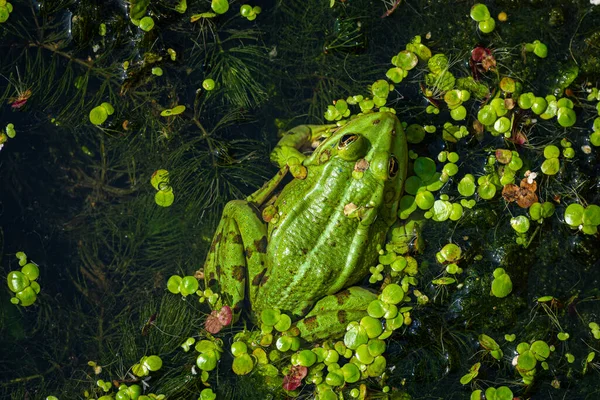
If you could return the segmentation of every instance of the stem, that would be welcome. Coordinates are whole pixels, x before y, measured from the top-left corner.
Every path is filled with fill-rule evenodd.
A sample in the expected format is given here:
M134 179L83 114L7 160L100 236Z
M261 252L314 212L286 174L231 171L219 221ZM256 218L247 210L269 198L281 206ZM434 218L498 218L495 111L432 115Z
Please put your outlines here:
M87 61L74 57L68 53L62 51L58 49L58 44L49 44L37 42L30 42L28 47L38 47L43 48L63 57L70 61L85 67L89 70L93 70L95 73L108 79L112 78L111 74L106 73L94 68L94 61Z

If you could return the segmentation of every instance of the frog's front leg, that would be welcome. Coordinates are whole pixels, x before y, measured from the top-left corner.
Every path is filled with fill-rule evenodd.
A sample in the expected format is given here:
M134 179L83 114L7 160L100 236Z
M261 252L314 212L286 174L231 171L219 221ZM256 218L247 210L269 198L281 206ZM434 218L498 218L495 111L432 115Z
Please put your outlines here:
M220 294L219 302L214 307L219 310L223 305L229 305L239 316L239 311L245 298L252 296L266 270L267 230L266 225L261 219L258 211L253 204L243 200L235 200L227 203L225 207L204 265L204 274L205 286ZM246 293L248 288L251 293Z
M303 179L306 175L306 168L301 163L306 159L305 150L314 150L311 147L314 142L325 134L326 131L336 127L336 125L300 125L284 133L282 137L273 150L270 156L271 160L281 168L288 167L294 178Z
M318 339L331 339L341 337L344 333L349 322L353 321L357 321L367 315L367 308L370 302L377 299L377 295L369 290L358 286L354 286L343 290L333 295L327 296L317 302L311 311L301 320L295 324L300 331L300 336L308 341L314 341Z

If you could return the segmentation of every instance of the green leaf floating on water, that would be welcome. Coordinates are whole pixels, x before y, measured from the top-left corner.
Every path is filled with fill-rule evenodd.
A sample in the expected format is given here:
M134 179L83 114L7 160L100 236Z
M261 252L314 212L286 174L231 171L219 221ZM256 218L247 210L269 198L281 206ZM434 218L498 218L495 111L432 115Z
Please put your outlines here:
M212 0L211 3L211 7L215 13L219 14L223 14L228 11L229 7L229 4L227 0Z
M186 108L184 105L178 105L170 109L166 109L161 112L161 116L169 116L178 115L184 112Z

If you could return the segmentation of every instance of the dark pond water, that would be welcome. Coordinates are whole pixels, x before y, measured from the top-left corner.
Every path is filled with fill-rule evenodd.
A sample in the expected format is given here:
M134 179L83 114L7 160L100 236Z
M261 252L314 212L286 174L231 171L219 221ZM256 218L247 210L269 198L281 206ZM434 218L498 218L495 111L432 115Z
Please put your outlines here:
M215 0L54 1L0 0L0 141L0 260L9 285L0 291L0 399L114 399L120 385L139 386L148 398L195 399L209 386L220 399L309 398L357 398L480 399L487 390L487 399L597 399L600 393L600 287L600 151L600 28L600 8L587 1L489 1L470 17L474 1L316 0L240 1ZM385 368L371 368L358 383L318 361L295 391L282 390L295 351L277 352L274 345L258 345L260 330L245 311L238 322L211 336L204 327L211 308L194 293L186 297L165 290L171 275L192 276L202 270L225 203L250 195L278 172L268 158L283 133L302 124L320 125L348 119L343 100L360 94L364 99L348 106L352 116L387 106L407 128L409 157L399 156L398 169L407 164L409 177L397 215L420 221L405 254L396 256L419 264L415 276L380 265L375 251L352 250L373 261L351 280L379 295L383 284L404 284L403 320L385 340ZM179 346L190 337L223 345L218 365L203 376L197 348L186 352ZM254 370L242 377L229 347L245 331ZM376 208L378 225L387 215L380 204L363 202L354 215L346 207L335 210L355 231L366 210ZM163 367L144 376L135 365L151 354L161 357ZM339 169L349 182L370 174L369 163ZM277 207L303 203L312 194L301 190L296 194L283 193ZM39 268L39 277L20 273L19 251ZM342 193L316 183L325 204L339 202ZM436 254L450 242L462 250L457 260L439 258ZM330 243L350 241L350 234L334 230L321 236ZM328 342L300 341L303 349L333 346L339 338ZM372 363L340 357L337 365L352 364L367 370ZM339 259L322 264L330 276L338 274ZM169 181L150 183L157 170L168 170ZM300 232L326 232L314 214L314 227ZM513 226L523 220L531 226L520 234ZM256 248L231 253L244 260ZM492 112L492 120L482 123L482 110ZM381 318L383 328L392 326L391 318ZM309 183L318 168L308 166ZM293 184L288 175L278 188ZM271 258L269 266L284 268ZM262 211L270 202L255 204ZM401 193L390 193L397 203Z

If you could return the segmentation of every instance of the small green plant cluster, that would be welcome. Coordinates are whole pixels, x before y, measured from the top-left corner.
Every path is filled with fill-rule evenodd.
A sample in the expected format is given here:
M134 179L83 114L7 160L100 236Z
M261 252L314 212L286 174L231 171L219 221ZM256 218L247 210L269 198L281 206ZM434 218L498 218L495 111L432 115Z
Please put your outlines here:
M445 267L443 274L432 280L433 285L449 285L456 282L456 276L462 274L463 269L458 266L462 258L462 251L460 247L453 243L448 243L442 247L440 251L436 253L436 261Z
M405 185L405 195L401 198L399 206L399 217L406 220L414 212L418 209L425 211L424 216L438 222L445 221L449 219L453 221L460 219L463 213L463 206L458 203L453 203L449 201L449 196L445 194L440 195L437 201L433 192L440 190L448 180L458 172L458 153L444 153L437 158L447 162L443 167L441 172L436 171L437 167L435 161L428 157L419 157L414 160L413 169L415 174L407 179Z
M491 287L491 294L496 297L503 298L509 295L512 291L512 281L510 277L503 268L496 268L493 272L493 279Z
M107 120L108 116L112 115L115 111L113 107L110 103L104 102L100 105L95 107L90 111L89 115L89 119L91 123L97 126L101 125Z
M596 104L596 108L598 116L594 119L592 132L590 135L590 143L596 147L600 146L600 93L598 88L594 87L590 89L587 98L588 101L598 101Z
M470 13L470 17L476 22L478 22L478 27L481 32L485 34L489 34L494 30L495 26L495 21L493 17L491 17L489 10L485 4L477 3L471 7Z
M8 140L9 138L13 139L16 135L16 131L14 127L14 124L10 123L8 123L5 128L5 132L0 131L0 150L2 149L4 145Z
M7 21L9 17L13 10L13 5L5 0L0 0L0 23L3 23Z
M213 371L217 366L223 352L223 343L218 339L211 340L201 340L197 342L194 348L198 354L196 358L196 366L201 370L201 378L203 382L207 382L209 377L209 372ZM196 340L193 338L188 338L182 346L186 352L184 345L190 346Z
M28 262L26 254L23 252L17 252L16 256L19 261L19 265L22 267L20 271L12 271L7 274L7 280L8 288L15 294L10 300L13 304L17 305L19 304L26 307L32 305L36 300L41 289L39 283L36 281L40 273L38 266L32 262Z
M245 4L240 7L240 14L249 21L252 21L256 19L257 15L261 13L262 10L260 6L254 6L254 7L248 4Z
M160 169L155 171L152 175L150 180L152 185L156 190L155 199L156 204L162 207L168 207L172 205L174 201L174 195L172 186L169 183L169 171L162 169ZM197 286L197 280L196 283Z
M548 53L547 46L543 43L538 40L535 40L531 43L525 43L523 46L523 52L532 52L537 56L541 58L546 58Z
M590 235L595 235L598 231L598 225L600 225L600 206L593 204L591 204L585 207L577 203L573 203L566 207L564 216L565 222L573 229L579 229L584 233Z

